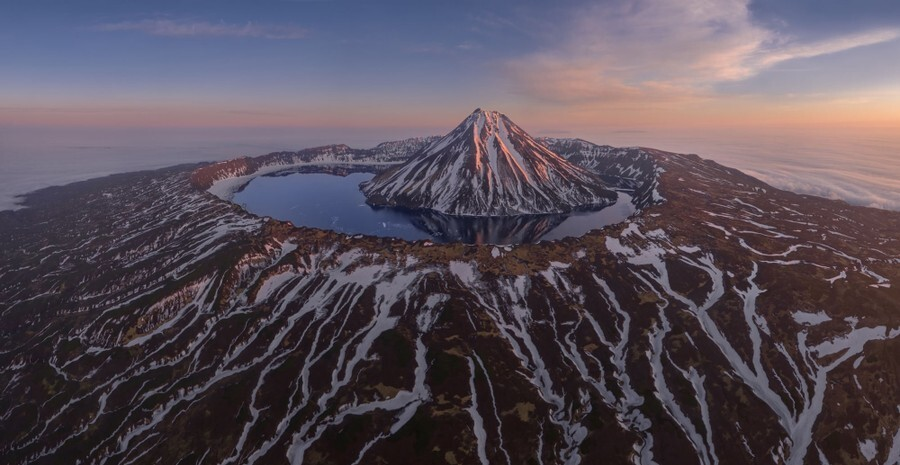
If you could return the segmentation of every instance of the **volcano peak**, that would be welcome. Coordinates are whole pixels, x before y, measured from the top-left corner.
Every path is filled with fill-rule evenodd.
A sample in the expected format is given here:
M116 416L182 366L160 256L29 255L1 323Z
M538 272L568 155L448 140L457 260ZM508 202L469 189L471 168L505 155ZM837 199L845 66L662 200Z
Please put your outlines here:
M432 210L452 215L469 216L507 216L511 215L565 213L576 209L597 208L611 204L617 196L596 175L567 161L538 142L506 116L498 111L477 108L449 133L402 164L379 175L360 186L370 205Z

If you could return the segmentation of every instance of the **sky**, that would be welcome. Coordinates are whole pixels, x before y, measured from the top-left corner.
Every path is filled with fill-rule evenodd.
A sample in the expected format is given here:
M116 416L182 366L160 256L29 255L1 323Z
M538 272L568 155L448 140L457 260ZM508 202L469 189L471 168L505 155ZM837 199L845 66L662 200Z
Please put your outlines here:
M340 143L369 148L382 141L445 133L477 107L502 111L533 135L581 138L610 145L647 146L702 155L746 171L778 187L841 199L857 204L900 210L900 0L453 0L258 0L252 1L0 0L0 210L15 204L14 196L32 189L116 172Z
M827 127L900 127L900 2L893 0L744 0L450 1L261 0L257 1L2 1L0 20L0 126L233 127L350 127L354 128L445 127L477 107L497 109L538 130L598 127L649 128L766 126Z

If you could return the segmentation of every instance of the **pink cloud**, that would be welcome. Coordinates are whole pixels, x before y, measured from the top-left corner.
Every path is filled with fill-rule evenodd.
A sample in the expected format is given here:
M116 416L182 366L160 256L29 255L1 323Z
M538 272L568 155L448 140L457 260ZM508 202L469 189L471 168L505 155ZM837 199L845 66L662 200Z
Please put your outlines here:
M545 101L566 103L585 102L659 102L692 99L705 95L711 96L713 87L719 83L749 78L778 63L788 60L818 56L900 38L900 30L880 30L833 38L811 43L799 43L752 21L748 0L635 0L595 6L573 17L565 35L552 47L506 61L503 70L518 91Z

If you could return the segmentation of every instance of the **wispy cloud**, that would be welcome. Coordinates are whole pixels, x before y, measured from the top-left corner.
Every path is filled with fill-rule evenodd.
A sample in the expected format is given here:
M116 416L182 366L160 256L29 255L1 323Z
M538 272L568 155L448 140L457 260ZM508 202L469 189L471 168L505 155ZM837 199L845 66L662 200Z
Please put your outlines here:
M481 44L474 42L470 41L466 41L456 45L456 49L464 51L477 50L482 48Z
M94 30L111 32L120 31L136 31L156 36L173 37L235 37L286 40L302 39L308 35L308 30L294 25L257 24L250 22L243 24L233 24L222 22L215 23L203 21L190 21L166 19L145 19L147 20L127 21L101 24L93 28Z
M760 60L759 67L767 67L785 61L793 59L814 57L849 50L860 47L879 44L900 38L900 29L880 29L842 36L822 41L806 44L789 44L778 50L772 50Z
M749 9L750 0L634 0L596 6L580 13L573 19L566 35L553 47L507 61L504 70L519 92L539 99L564 103L595 101L669 101L694 98L710 93L716 84L747 79L777 64L793 59L814 57L885 42L900 38L900 29L884 29L831 38L819 42L803 43L754 22Z
M406 48L406 50L412 53L440 55L450 55L481 50L483 45L470 41L466 41L454 45L442 44L421 44Z

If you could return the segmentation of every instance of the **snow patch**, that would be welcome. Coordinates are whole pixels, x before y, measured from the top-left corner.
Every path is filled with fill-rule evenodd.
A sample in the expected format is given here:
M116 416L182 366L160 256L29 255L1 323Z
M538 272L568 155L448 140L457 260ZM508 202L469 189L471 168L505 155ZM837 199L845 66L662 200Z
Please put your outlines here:
M877 449L875 440L868 439L859 443L859 449L862 455L870 462L874 459L877 454Z
M808 326L813 326L830 321L831 321L831 317L830 317L822 311L815 313L800 311L795 311L792 316L796 323Z
M450 272L458 278L463 283L467 285L474 285L477 277L477 271L473 263L469 262L454 261L450 261L448 265Z

